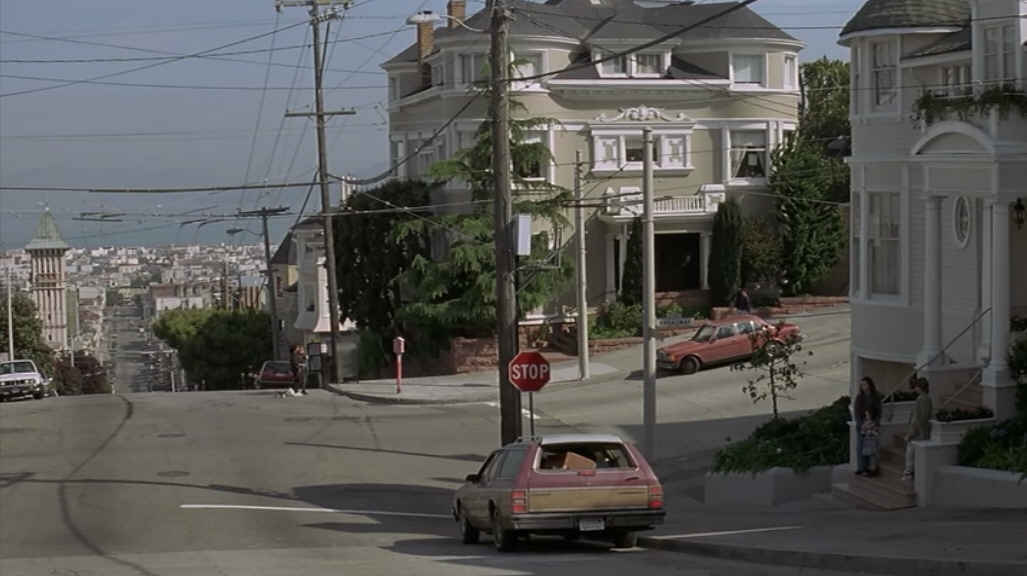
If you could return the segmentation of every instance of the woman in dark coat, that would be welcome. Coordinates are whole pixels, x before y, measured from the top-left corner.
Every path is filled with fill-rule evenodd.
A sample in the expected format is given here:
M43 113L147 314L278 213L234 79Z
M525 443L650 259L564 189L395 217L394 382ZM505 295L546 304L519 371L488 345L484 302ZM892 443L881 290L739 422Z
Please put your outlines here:
M871 476L877 474L877 464L876 460L877 448L876 444L882 410L882 401L874 382L870 377L864 377L860 383L860 390L855 399L853 406L853 416L857 434L857 474Z

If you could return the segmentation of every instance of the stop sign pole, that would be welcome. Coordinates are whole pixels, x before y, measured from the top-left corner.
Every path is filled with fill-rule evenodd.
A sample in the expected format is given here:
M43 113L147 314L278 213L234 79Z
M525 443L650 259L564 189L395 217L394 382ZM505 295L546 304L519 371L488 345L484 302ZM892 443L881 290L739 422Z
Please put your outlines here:
M542 388L549 382L551 375L549 362L539 353L534 351L520 353L511 360L508 366L508 376L511 383L523 392L527 392L529 397L529 407L530 433L531 437L535 437L534 410L533 394Z

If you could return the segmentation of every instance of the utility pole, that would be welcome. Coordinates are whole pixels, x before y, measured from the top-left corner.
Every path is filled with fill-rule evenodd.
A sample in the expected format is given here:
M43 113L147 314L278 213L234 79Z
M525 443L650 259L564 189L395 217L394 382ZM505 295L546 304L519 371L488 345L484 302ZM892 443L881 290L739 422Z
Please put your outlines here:
M576 266L577 284L576 288L578 313L577 322L578 351L579 369L579 379L583 381L590 378L590 358L588 330L586 255L586 237L583 200L582 181L582 151L577 149L574 176L574 186L576 206L575 211L575 223L577 230L577 259Z
M331 205L327 159L325 128L325 117L338 114L355 114L352 110L329 113L325 113L323 99L323 57L321 49L321 35L320 24L322 20L336 17L336 4L347 9L352 0L276 0L276 8L280 10L282 6L309 6L310 10L313 39L315 90L315 111L318 154L318 172L321 194L321 210L322 214L329 303L330 337L332 363L336 382L342 382L342 366L338 356L339 311L333 225L330 213ZM322 16L320 9L321 5L330 5L329 12ZM286 116L296 116L301 114L289 113Z
M10 264L7 265L6 272L6 289L7 319L7 333L9 361L15 360L14 353L14 338L13 321L12 298L12 281Z
M653 146L652 129L646 126L643 130L643 309L643 329L644 347L643 368L644 374L643 401L644 453L651 461L655 456L656 441L655 436L656 412L655 381L656 374L655 301L655 260L654 255Z
M504 445L513 442L521 435L522 421L520 393L509 381L508 366L517 351L518 337L515 273L515 263L512 248L512 201L510 184L509 101L508 96L509 50L508 46L509 16L503 0L491 0L491 95L490 110L493 120L494 229L496 272L496 296L497 334L499 353L498 371L501 430L501 440Z
M265 258L265 271L267 279L267 293L272 326L271 332L273 349L273 357L276 361L280 359L279 325L277 309L276 294L274 286L274 277L272 268L268 219L271 216L288 212L288 207L270 208L265 207L258 210L239 212L239 216L259 216L262 220L263 238Z

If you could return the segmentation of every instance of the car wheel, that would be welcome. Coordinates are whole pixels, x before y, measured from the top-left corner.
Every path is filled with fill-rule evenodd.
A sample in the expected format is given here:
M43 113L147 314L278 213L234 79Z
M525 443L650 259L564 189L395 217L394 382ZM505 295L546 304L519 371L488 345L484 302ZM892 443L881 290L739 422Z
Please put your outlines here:
M637 533L630 531L619 531L614 534L614 546L617 548L632 548L636 546L638 538Z
M514 549L516 542L516 537L512 530L508 530L502 527L498 510L493 510L492 515L492 534L496 550L502 552L508 552Z
M700 364L697 358L689 356L683 359L680 365L682 373L687 374L693 374L699 370Z
M37 392L33 394L33 398L37 400L43 399L46 396L41 392Z
M458 507L458 519L460 530L462 543L467 544L474 544L479 543L480 531L472 525L466 516L462 508Z

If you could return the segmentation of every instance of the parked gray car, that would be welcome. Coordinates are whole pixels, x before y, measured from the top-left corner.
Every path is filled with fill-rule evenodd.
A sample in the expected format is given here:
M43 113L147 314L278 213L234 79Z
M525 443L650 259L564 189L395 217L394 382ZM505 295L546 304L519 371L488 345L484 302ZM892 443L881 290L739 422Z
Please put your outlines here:
M28 396L40 399L48 395L49 391L49 382L39 371L32 360L14 360L10 361L0 362L0 401L6 401L13 398Z

